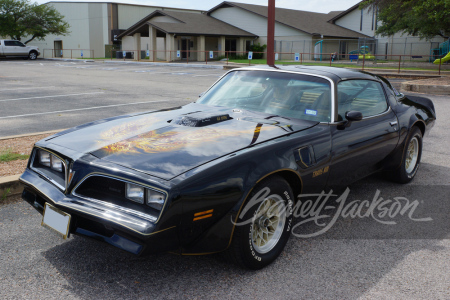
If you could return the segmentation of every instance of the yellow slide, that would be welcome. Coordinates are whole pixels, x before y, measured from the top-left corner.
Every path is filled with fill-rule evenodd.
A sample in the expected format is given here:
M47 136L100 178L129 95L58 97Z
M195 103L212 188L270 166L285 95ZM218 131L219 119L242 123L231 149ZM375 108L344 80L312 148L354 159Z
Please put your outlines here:
M450 51L446 56L440 59L436 59L433 63L435 64L439 64L442 63L441 64L445 62L450 61ZM438 62L440 61L441 59L441 62Z

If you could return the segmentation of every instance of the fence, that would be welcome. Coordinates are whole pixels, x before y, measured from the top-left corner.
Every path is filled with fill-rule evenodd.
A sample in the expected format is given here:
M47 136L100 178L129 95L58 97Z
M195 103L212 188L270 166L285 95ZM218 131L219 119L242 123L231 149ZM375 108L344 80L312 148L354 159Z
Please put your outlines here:
M94 54L94 50L90 49L43 49L43 58L75 58L87 58L91 59L95 57Z
M441 59L438 64L433 64L426 62L435 57L432 55L397 55L375 54L355 54L321 53L322 59L313 60L315 53L307 52L303 53L283 52L275 52L275 64L323 65L339 67L349 67L365 69L391 69L400 73L401 69L412 68L416 68L427 69L436 71L440 76L444 63ZM179 50L173 51L125 50L117 51L111 51L111 60L116 59L120 59L124 61L131 60L156 62L161 61L174 61L188 64L193 61L208 64L208 62L217 61L223 59L228 66L229 61L238 62L248 61L249 66L257 55L264 56L265 52L252 52L253 56L252 59L247 59L249 52L241 51L219 51ZM450 69L450 65L445 63L445 69ZM259 60L258 63L265 63L265 60ZM141 54L135 60L136 53ZM337 59L340 55L341 59Z
M378 54L382 59L382 55L401 55L418 56L424 54L433 56L438 48L442 47L442 44L447 43L446 53L450 52L449 42L437 37L431 41L423 41L416 37L404 37L400 38L382 37L384 38L336 39L320 39L288 41L282 40L275 40L275 46L274 50L277 52L301 52L305 53L314 52L314 45L321 40L323 56L329 53L340 53L344 55L353 51L357 51L363 48L374 54ZM337 60L347 58L338 55ZM329 57L323 57L324 60L329 59ZM444 54L439 52L439 55ZM435 54L435 59L438 58Z

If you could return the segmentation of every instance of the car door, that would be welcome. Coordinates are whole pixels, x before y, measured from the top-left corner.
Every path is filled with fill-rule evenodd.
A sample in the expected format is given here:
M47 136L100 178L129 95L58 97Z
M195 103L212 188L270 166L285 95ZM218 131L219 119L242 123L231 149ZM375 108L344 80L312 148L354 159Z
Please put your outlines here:
M26 56L28 55L28 47L27 49L26 45L19 41L14 41L16 47L16 51L17 55Z
M16 50L16 48L15 41L11 41L5 40L4 43L4 55L17 55Z
M348 80L339 82L337 86L338 92L338 98L337 105L339 122L331 127L332 149L332 159L328 183L329 186L340 185L345 185L371 174L380 168L380 162L388 156L395 148L399 139L399 130L397 117L389 105L384 89L380 82L372 80ZM357 111L362 113L363 118L359 121L347 122L345 114L350 111Z

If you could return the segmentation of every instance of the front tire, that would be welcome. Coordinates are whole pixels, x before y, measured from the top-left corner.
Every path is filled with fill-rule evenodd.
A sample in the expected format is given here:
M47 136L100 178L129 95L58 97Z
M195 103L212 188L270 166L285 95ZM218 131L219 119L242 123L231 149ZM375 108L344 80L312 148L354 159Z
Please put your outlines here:
M409 136L405 144L405 150L404 148L401 164L399 168L393 172L391 178L395 181L402 183L407 183L413 180L416 174L419 167L422 153L422 133L418 127L413 127Z
M31 51L33 52L30 52L28 58L31 60L36 60L38 55L37 54L35 51Z
M242 209L243 219L239 216L230 248L227 250L229 255L234 262L243 267L256 270L263 268L275 260L283 250L290 236L293 218L292 213L293 202L294 196L288 183L281 176L271 176L257 185L249 196ZM244 222L249 221L244 225L239 225L239 222ZM261 199L257 202L253 200Z

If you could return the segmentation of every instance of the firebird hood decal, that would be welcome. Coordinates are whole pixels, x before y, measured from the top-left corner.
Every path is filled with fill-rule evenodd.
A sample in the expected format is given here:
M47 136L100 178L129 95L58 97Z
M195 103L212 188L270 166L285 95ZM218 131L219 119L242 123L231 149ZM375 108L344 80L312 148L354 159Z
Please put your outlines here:
M263 122L256 118L252 122L252 116L244 113L233 114L231 109L225 108L210 107L198 104L192 104L173 110L146 114L99 124L84 128L52 139L51 142L84 153L90 153L99 158L105 160L165 179L170 179L191 169L207 162L249 146L311 127L318 123L308 121L291 123L280 123L271 119ZM202 127L192 127L174 124L169 122L181 115L192 115L200 110L203 115L215 115L223 113L230 113L231 119Z

